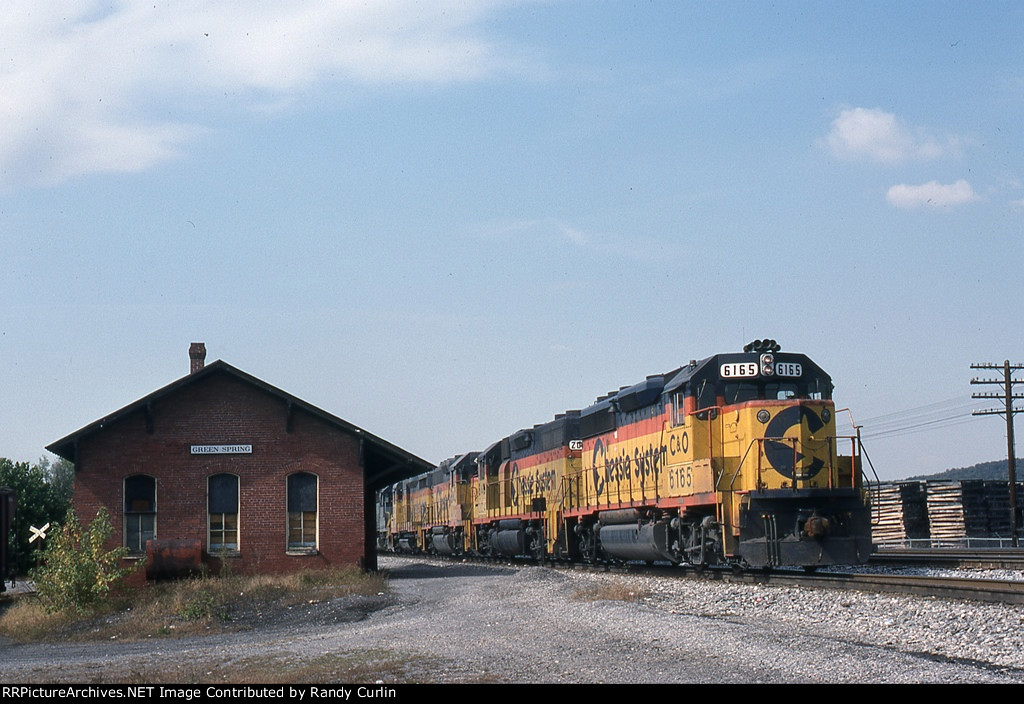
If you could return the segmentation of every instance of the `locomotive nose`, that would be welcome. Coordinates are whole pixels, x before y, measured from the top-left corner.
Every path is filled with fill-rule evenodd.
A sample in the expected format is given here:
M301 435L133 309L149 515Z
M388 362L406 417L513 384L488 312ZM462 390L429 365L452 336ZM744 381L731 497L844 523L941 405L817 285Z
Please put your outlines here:
M775 413L764 430L764 455L769 465L785 478L796 480L812 480L828 465L830 443L827 437L821 439L817 438L828 434L829 427L824 418L829 411L818 403L797 402Z

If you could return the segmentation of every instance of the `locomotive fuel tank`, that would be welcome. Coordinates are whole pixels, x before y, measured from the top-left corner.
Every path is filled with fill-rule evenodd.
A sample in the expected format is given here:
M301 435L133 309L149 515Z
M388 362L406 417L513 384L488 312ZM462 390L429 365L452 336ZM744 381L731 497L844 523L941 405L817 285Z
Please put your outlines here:
M498 522L498 529L492 537L491 545L493 550L499 554L507 556L513 556L526 554L526 546L527 542L526 528L523 521L518 519L507 519Z

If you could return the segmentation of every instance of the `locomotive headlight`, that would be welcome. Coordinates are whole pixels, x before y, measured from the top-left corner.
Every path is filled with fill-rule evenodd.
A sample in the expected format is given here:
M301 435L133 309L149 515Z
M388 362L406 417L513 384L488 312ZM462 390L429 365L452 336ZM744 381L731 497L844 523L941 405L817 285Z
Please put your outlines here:
M774 356L770 353L765 353L760 355L760 366L761 374L765 376L773 376L775 371Z
M831 418L831 412L826 408L822 410L821 415L822 421L827 424Z
M756 416L758 421L763 424L767 423L770 418L770 413L766 409L762 409L758 411Z

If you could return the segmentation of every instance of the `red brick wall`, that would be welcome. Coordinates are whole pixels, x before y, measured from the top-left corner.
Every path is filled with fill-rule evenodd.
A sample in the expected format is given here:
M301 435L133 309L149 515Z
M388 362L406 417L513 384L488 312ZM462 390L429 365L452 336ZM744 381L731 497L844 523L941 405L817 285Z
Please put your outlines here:
M295 407L289 433L286 401L224 372L203 377L152 403L150 412L152 432L148 432L145 412L139 410L81 439L76 467L74 505L83 523L91 519L101 505L108 507L114 528L112 546L121 545L123 533L123 484L125 477L139 473L155 477L157 498L156 539L202 540L204 560L217 570L218 562L207 554L207 477L227 472L239 476L239 558L228 558L233 572L272 572L363 563L363 471L359 464L359 438ZM301 471L318 475L318 555L287 555L286 476ZM252 454L191 455L190 446L223 444L252 444Z

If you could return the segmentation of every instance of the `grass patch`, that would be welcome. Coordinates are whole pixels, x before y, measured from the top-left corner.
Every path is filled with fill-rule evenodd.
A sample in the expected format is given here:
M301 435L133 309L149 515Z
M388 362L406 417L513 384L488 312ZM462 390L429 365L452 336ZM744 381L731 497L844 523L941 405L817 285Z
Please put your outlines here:
M416 669L417 658L409 653L402 653L386 649L370 649L323 655L303 661L294 658L272 657L249 658L232 664L232 670L237 669L244 679L232 681L247 683L270 683L281 682L294 684L307 683L373 683L380 680L390 683L402 683L423 682L425 674Z
M72 623L81 619L81 615L63 612L47 613L35 595L21 594L16 597L6 596L0 604L0 635L22 642L31 642L44 640L47 635L62 630Z
M133 663L119 668L65 667L47 677L50 683L78 682L92 684L251 684L371 684L381 681L387 684L417 683L424 684L452 682L492 683L501 681L489 672L471 673L451 670L437 659L424 659L420 654L386 648L371 648L325 654L305 659L290 655L269 655L237 659L223 658L199 662L193 659L177 659L149 664Z
M385 575L364 573L354 567L274 575L246 575L207 576L152 585L111 596L79 615L69 610L48 614L37 597L28 593L6 598L0 612L0 635L19 642L79 640L137 640L193 635L217 629L228 630L266 621L283 612L293 618L292 609L300 605L310 608L352 595L375 596L388 592Z
M639 602L648 596L647 591L615 581L610 582L604 582L576 589L573 596L578 600L591 602L596 601L612 601Z

